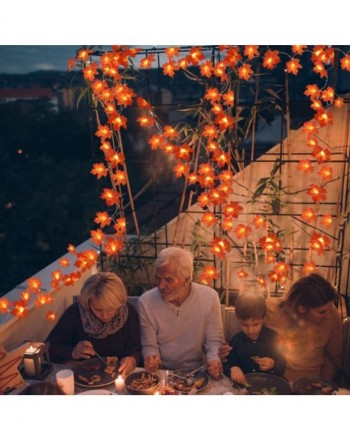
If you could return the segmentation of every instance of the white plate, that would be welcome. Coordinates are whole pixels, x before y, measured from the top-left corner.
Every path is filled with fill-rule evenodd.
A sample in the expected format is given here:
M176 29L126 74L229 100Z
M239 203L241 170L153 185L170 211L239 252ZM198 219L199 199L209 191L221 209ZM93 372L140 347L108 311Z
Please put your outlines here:
M116 395L116 393L107 390L101 389L92 389L82 392L81 392L76 395Z

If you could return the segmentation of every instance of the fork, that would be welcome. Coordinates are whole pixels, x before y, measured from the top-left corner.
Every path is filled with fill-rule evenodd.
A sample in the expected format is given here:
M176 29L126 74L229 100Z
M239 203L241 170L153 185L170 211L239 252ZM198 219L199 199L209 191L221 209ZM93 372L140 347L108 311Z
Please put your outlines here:
M94 352L97 357L106 365L108 364L95 350L94 348L93 350Z

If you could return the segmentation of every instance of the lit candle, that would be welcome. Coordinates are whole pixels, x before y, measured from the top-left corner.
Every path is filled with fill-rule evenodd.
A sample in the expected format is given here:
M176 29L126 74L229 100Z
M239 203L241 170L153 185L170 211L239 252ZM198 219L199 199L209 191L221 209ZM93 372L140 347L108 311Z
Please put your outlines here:
M115 381L115 384L117 391L121 393L124 392L125 388L125 385L123 377L120 374Z
M33 358L26 358L25 356L24 361L24 368L26 375L30 376L34 376L35 374L35 363ZM36 351L38 349L32 346L31 346L26 350L25 354L34 354Z

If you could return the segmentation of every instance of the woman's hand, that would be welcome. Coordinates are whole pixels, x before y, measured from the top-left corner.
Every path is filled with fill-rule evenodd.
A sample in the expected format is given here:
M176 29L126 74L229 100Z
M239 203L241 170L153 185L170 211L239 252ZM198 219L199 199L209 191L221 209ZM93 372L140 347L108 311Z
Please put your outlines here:
M145 369L151 371L149 372L154 372L160 369L161 364L161 360L159 355L151 355L145 357L144 364Z
M120 367L119 367L118 371L122 376L124 378L136 368L136 361L134 357L132 356L126 356L128 357L124 357L121 361Z
M226 362L229 354L232 349L232 347L226 342L219 347L218 354L220 358L223 363Z
M72 358L75 359L79 359L83 358L84 359L88 359L93 356L95 355L95 351L93 350L93 346L91 342L89 341L84 340L77 343L77 344L73 349L72 354Z
M246 382L246 378L242 370L237 366L233 366L230 370L230 377L233 382L240 384L245 384Z
M222 363L218 360L208 360L207 363L207 371L208 373L213 379L218 380L222 377L223 369Z
M253 360L259 365L260 370L263 371L271 370L274 366L275 363L273 359L268 357L258 357Z

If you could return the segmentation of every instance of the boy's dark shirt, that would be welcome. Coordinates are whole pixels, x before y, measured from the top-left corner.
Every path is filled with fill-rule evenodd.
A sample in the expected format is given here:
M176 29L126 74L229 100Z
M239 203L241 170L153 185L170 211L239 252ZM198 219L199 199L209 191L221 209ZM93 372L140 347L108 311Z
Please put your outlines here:
M226 375L230 376L230 368L234 366L239 366L244 373L263 372L282 376L285 368L285 357L280 351L278 345L278 334L273 330L265 326L263 326L257 340L251 340L242 332L240 332L231 339L230 344L232 348L227 361L224 365L224 371ZM261 371L258 364L251 358L255 356L262 357L268 357L273 359L275 363L273 369L266 371Z

